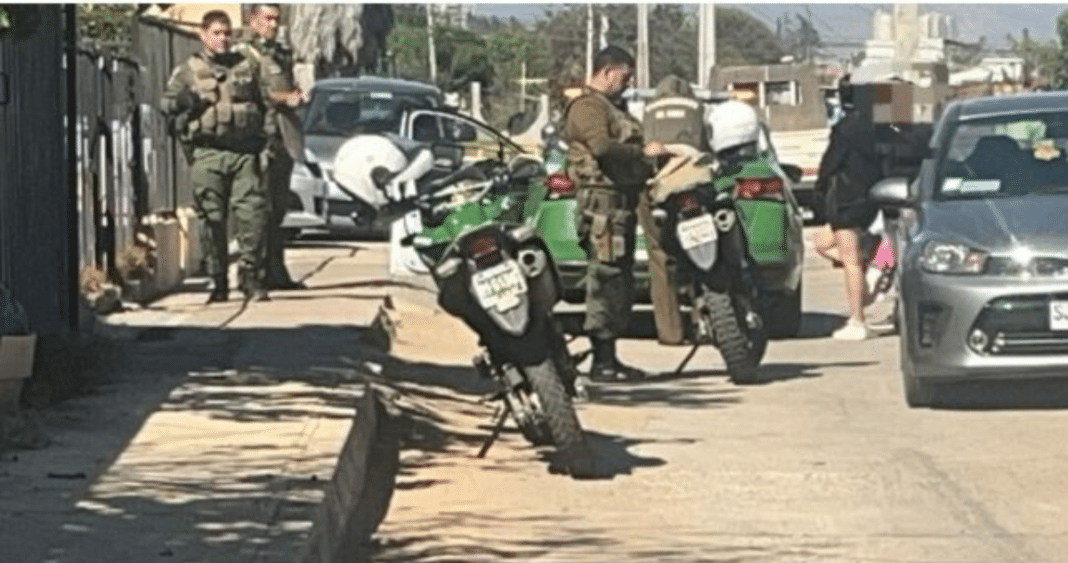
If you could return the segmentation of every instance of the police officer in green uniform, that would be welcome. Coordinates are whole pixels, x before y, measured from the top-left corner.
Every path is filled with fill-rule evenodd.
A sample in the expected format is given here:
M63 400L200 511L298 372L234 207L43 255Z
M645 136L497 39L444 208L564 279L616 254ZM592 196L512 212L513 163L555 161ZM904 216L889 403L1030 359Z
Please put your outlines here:
M635 213L640 194L651 174L652 169L646 158L662 154L665 148L659 143L644 144L640 123L626 112L619 97L627 86L633 74L635 62L630 54L617 46L607 46L594 57L593 73L580 95L570 102L565 110L563 136L568 145L566 172L577 185L577 224L580 241L589 256L587 284L585 331L589 335L593 349L592 378L604 380L637 378L645 375L639 370L621 364L616 355L616 339L627 327L633 300L633 271L636 222Z
M206 229L203 245L207 270L214 283L208 303L228 300L227 266L228 220L231 209L235 219L235 234L240 248L239 269L240 287L247 300L263 301L268 299L262 278L264 250L263 241L267 216L267 202L260 176L259 157L265 146L264 125L264 90L256 62L230 50L232 26L226 12L214 10L204 14L200 30L203 49L175 68L168 82L161 104L162 111L172 119L172 126L190 157L190 174L196 210Z
M249 27L255 35L251 41L240 44L237 51L259 63L262 79L268 90L265 130L268 139L265 155L266 164L264 178L270 211L265 237L266 255L266 283L269 289L301 289L304 285L292 280L284 261L285 238L281 226L288 208L290 179L295 160L303 159L303 135L294 109L306 102L306 95L295 86L293 71L293 53L289 47L278 40L278 31L281 12L279 4L252 4L250 11Z
M669 75L661 80L644 109L643 124L644 138L648 141L655 141L665 145L682 144L699 151L709 151L708 131L704 121L704 107L697 98L689 82L675 75ZM660 243L661 229L652 216L652 202L647 190L639 200L638 218L645 235L651 295L658 338L661 344L678 345L685 341L684 323L678 296L675 259L667 254Z

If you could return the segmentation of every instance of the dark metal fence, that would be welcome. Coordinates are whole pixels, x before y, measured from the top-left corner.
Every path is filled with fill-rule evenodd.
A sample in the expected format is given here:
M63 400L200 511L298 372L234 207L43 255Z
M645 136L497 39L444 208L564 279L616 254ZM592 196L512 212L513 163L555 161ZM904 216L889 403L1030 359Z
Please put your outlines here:
M134 54L141 64L141 86L138 90L138 100L142 127L144 168L148 179L147 197L147 210L151 212L168 211L193 203L188 180L188 166L175 141L168 133L165 121L158 109L158 105L172 70L201 47L196 34L189 30L167 22L147 17L140 17L137 22L134 39Z
M135 244L143 219L154 213L168 214L191 203L187 164L168 131L157 104L173 67L200 47L194 32L162 21L143 17L136 20L133 56L119 56L89 44L77 44L72 5L24 5L17 10L16 26L27 25L0 37L0 278L26 308L35 332L54 333L78 329L78 272L84 268L99 269L117 281L119 254Z
M0 280L7 285L25 308L35 331L43 333L61 333L77 327L77 284L78 224L69 172L69 139L65 125L68 108L68 70L64 64L64 52L70 38L73 10L61 5L22 5L13 16L14 31L0 37Z

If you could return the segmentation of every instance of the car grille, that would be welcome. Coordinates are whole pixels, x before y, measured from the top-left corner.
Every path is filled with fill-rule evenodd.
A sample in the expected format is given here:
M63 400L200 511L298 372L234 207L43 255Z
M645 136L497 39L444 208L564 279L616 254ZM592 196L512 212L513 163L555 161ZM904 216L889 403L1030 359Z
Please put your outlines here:
M984 274L994 276L1021 276L1026 275L1039 278L1068 278L1068 259L1055 257L1036 257L1026 264L1021 264L1012 258L1003 256L995 256L988 259L984 269Z
M973 328L972 334L981 331L986 337L985 353L1003 356L1068 354L1068 331L1053 331L1050 327L1050 300L1068 300L1068 293L999 297L989 302L980 314Z

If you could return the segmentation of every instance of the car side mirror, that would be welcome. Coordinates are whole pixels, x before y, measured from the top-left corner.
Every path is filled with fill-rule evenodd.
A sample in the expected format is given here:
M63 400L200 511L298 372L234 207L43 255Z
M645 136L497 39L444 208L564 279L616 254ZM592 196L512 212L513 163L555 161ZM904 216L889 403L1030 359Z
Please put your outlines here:
M803 175L803 170L799 166L791 164L782 164L781 167L786 174L789 179L795 184L801 182Z
M469 142L477 140L477 133L474 127L465 123L460 123L456 125L455 134L455 139L461 142Z
M909 207L913 202L909 190L909 183L908 179L899 177L892 177L880 181L873 186L870 191L870 198L882 207Z

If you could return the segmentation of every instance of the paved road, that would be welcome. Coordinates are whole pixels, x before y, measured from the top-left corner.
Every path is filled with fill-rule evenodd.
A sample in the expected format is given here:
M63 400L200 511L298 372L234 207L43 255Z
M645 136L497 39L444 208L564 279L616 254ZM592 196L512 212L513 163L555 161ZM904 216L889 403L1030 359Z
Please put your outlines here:
M702 350L682 377L660 376L640 383L599 385L594 402L581 406L580 417L607 473L603 480L579 481L548 473L546 461L515 434L506 434L482 460L475 457L488 412L472 402L474 376L463 369L468 341L457 343L455 331L430 328L448 320L439 315L416 319L418 334L397 350L427 373L440 369L439 394L427 393L422 400L439 433L405 453L406 468L380 536L379 562L687 562L840 562L1025 563L1068 561L1068 445L1068 401L1050 400L1068 395L1062 386L969 389L952 408L910 411L903 403L895 336L859 343L842 343L826 338L843 309L840 273L819 263L811 252L805 280L806 317L803 338L771 343L764 368L775 380L763 386L737 388L726 379L715 350ZM653 340L638 338L622 343L623 359L652 371L669 373L686 350L658 346Z

